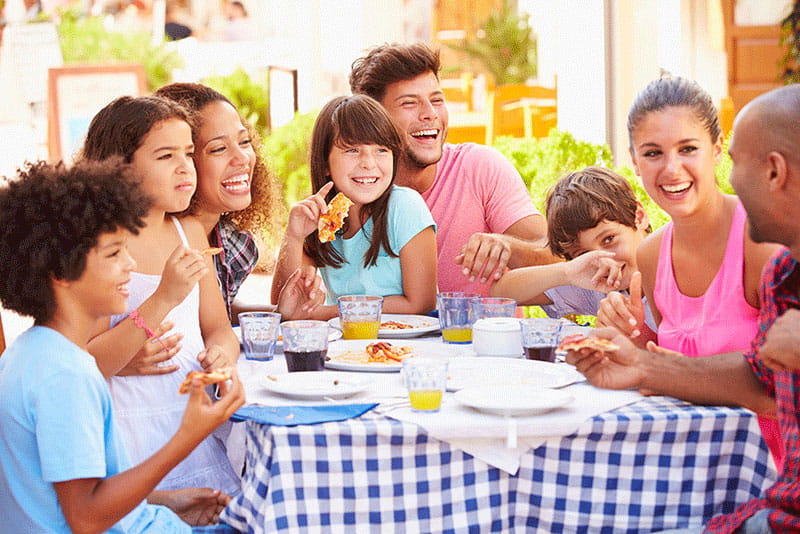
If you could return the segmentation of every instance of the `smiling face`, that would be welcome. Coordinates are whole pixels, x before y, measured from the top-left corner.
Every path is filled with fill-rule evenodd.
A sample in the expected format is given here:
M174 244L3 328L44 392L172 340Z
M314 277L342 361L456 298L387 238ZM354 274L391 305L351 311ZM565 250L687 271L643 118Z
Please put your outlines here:
M384 96L381 102L404 137L406 159L422 169L438 162L442 156L442 147L447 136L448 116L444 94L440 88L438 79L433 72L428 72L411 79L399 81L388 85Z
M632 135L631 155L637 174L641 179L644 187L650 197L673 218L691 214L717 190L714 169L721 156L722 139L713 140L707 130L688 107L672 107L651 112L641 119Z
M638 270L636 258L636 252L640 244L647 234L646 230L649 225L648 218L644 210L640 205L636 213L636 229L615 221L604 220L594 227L580 232L578 234L574 249L568 251L570 257L573 258L590 251L600 250L615 253L614 260L622 264L623 274L620 289L625 289L629 288L631 275Z
M381 196L391 184L393 169L393 156L391 150L385 147L374 144L360 144L351 146L334 144L328 157L328 170L337 190L342 192L355 203L357 207L373 202Z
M197 172L197 189L196 196L199 211L205 211L220 215L227 212L244 210L251 204L251 182L256 161L256 156L249 133L242 123L237 111L226 101L216 101L205 106L200 113L200 125L197 136L197 145L194 159Z
M143 139L141 146L134 152L131 164L134 175L141 181L143 190L153 198L153 208L170 213L184 211L188 206L196 187L196 177L193 159L194 151L190 126L185 121L177 119L168 119L155 124Z
M129 293L128 284L130 280L130 274L136 265L127 248L129 232L125 230L117 230L116 232L100 234L96 245L87 253L84 271L78 279L68 283L73 296L91 316L99 318L126 312Z

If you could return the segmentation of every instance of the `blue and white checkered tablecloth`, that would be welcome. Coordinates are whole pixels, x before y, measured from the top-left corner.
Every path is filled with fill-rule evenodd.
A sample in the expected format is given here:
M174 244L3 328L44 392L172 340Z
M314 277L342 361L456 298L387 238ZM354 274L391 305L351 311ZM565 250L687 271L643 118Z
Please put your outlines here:
M510 475L422 433L417 426L369 414L349 421L292 427L274 427L248 422L247 468L242 494L225 509L221 520L244 532L532 532L639 533L698 524L762 493L776 477L754 415L742 409L695 406L669 398L655 397L589 419L574 435L549 442L523 455L518 475Z

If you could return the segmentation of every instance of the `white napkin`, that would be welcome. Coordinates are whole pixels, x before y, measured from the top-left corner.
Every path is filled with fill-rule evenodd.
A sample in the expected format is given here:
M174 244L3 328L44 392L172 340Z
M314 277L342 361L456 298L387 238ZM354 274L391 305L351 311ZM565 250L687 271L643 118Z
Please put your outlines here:
M640 400L644 397L636 391L615 391L596 388L583 382L563 389L576 397L573 402L561 408L542 414L515 418L517 424L518 446L508 449L506 441L510 425L504 416L481 413L462 405L448 394L440 412L430 414L414 412L408 408L396 408L385 415L389 417L419 425L430 435L470 454L488 464L513 474L517 472L521 455L531 448L535 448L549 440L558 440L573 433L588 419L596 415Z

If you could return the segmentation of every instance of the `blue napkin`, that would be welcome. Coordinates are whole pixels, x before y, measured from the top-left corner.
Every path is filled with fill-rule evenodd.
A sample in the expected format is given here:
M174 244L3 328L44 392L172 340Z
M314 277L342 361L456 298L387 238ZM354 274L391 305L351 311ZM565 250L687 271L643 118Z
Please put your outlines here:
M238 422L248 420L266 424L281 426L293 426L345 420L359 416L374 408L378 403L336 405L324 406L285 406L275 407L255 405L250 405L242 407L233 414L231 421Z

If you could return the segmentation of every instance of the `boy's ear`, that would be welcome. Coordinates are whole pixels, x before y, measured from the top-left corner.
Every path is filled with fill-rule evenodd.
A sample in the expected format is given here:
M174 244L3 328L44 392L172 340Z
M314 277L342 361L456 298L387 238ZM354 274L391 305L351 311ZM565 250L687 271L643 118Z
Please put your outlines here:
M637 201L637 206L635 218L636 226L637 230L646 230L650 225L649 221L649 217L646 211L643 207L641 203Z

